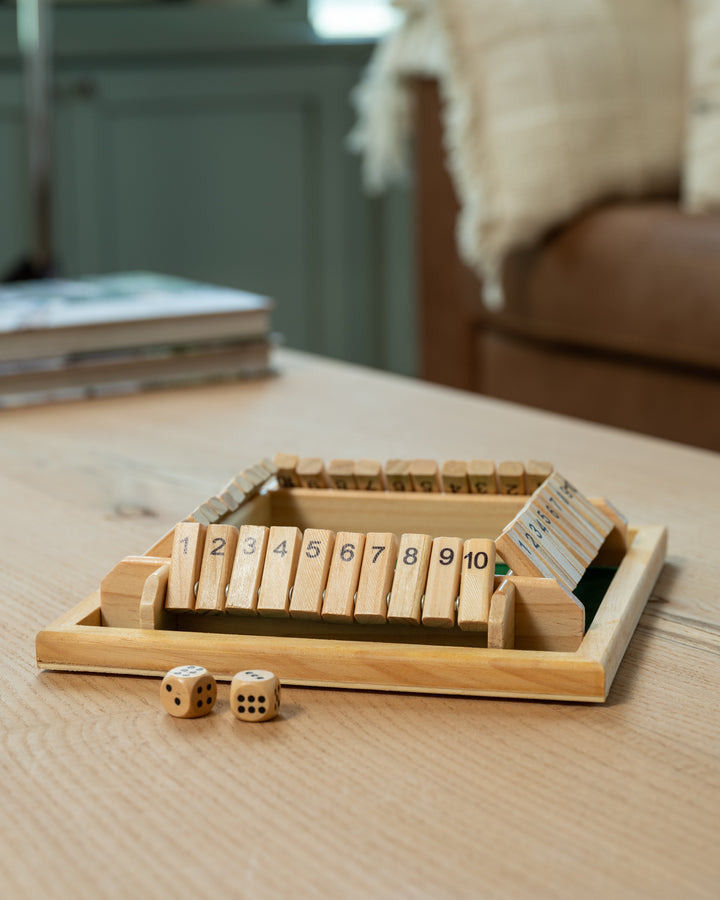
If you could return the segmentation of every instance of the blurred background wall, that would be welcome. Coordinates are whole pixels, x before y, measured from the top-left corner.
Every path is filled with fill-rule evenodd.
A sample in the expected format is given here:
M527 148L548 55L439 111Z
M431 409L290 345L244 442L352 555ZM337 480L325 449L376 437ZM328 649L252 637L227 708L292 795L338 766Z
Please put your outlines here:
M413 375L417 368L412 185L401 186L377 199L363 195L358 161L344 145L354 120L350 95L370 57L376 37L392 19L382 2L365 8L324 0L309 11L302 0L270 3L62 3L54 6L53 167L53 245L59 275L74 276L128 270L151 270L269 294L278 304L272 323L292 346ZM22 67L17 41L15 4L0 3L0 273L8 271L26 251L31 239Z

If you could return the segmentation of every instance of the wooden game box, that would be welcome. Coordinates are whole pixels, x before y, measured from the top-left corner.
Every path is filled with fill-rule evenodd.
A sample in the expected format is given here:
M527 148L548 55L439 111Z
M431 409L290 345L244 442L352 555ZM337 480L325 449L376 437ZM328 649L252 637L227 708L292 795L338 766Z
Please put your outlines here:
M474 493L471 471L460 468L461 487L426 462L427 478L412 479L411 474L394 481L389 467L376 470L377 481L366 479L368 460L347 469L349 476L333 477L333 466L294 458L297 463L280 469L269 460L240 472L226 488L165 534L142 555L124 559L104 578L100 588L36 635L37 664L42 669L161 676L173 667L191 662L206 667L220 680L230 680L239 669L258 668L273 670L284 684L337 688L603 702L666 557L667 530L659 525L630 526L607 500L586 498L569 485L567 518L574 527L562 532L551 516L536 518L555 474L531 484L529 466L522 493ZM216 535L233 535L239 549L248 528L269 529L268 561L274 535L297 535L296 562L315 533L425 537L429 548L449 534L458 543L482 540L498 548L497 569L490 576L485 614L467 628L458 627L459 618L444 628L422 624L430 581L426 574L410 616L392 616L393 592L383 621L357 622L351 613L344 617L295 617L292 606L294 569L281 591L283 605L270 614L225 608L231 567L227 560L212 610L169 608L168 582L172 582L180 537L191 528ZM584 538L596 523L605 522L590 565L577 561ZM530 521L551 523L536 545L528 546L534 532L524 531ZM209 571L212 552L207 544L202 565ZM504 487L499 465L492 490ZM492 623L496 598L502 621ZM401 566L398 556L394 576L397 583ZM342 566L336 552L331 566Z

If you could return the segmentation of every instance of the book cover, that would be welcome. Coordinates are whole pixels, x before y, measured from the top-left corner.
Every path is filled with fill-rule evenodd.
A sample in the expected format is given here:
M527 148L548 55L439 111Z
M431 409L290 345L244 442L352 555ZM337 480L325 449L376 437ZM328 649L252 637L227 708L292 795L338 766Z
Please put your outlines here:
M40 366L28 361L16 367L13 363L0 363L0 408L100 396L119 393L129 393L162 387L188 385L220 380L261 377L272 373L270 357L272 343L264 339L246 341L199 344L184 346L142 348L42 359Z
M269 299L255 294L152 273L122 273L74 280L47 280L0 286L0 360L17 360L99 350L198 341L268 336L272 304Z

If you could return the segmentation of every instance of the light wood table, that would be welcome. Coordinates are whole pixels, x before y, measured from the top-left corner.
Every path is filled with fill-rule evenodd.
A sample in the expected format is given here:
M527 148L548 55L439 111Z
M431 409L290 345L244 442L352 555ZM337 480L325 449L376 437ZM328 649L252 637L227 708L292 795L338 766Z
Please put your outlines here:
M3 897L547 897L717 897L720 883L720 665L720 458L716 455L287 351L278 357L283 374L272 379L0 413L0 485L4 672L1 695L0 883ZM217 712L200 720L173 720L160 708L158 679L37 672L34 657L35 633L97 587L101 576L124 555L139 552L241 468L280 450L324 457L549 459L587 494L607 496L634 522L670 525L670 557L618 673L608 701L602 706L287 688L282 718L266 725L239 724L227 713L227 684L220 684Z

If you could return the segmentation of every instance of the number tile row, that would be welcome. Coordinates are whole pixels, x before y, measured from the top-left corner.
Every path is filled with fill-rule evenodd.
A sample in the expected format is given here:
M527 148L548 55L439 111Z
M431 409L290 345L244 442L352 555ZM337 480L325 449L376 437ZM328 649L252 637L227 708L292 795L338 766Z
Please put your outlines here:
M409 534L337 532L309 528L303 532L293 526L243 525L240 529L219 523L208 525L187 521L176 525L165 606L167 610L231 611L239 614L304 618L340 623L393 623L487 631L494 586L495 544L490 540Z
M253 497L275 476L281 488L301 487L319 489L445 493L461 493L531 495L553 472L551 463L531 460L524 464L518 461L506 461L496 464L492 460L446 461L440 466L436 461L423 459L405 460L388 460L384 466L378 461L366 459L356 460L333 459L327 465L319 458L304 458L278 453L273 460L267 458L235 475L222 490L201 504L188 516L189 520L205 525L218 523Z
M553 473L505 528L496 541L497 550L508 565L518 574L554 578L572 592L614 526L613 522L596 508L586 497L558 473Z
M230 513L235 511L244 503L256 495L260 490L273 476L277 475L277 468L272 460L265 458L258 464L245 469L231 479L225 487L216 495L211 497L192 512L188 518L204 525L214 524Z
M277 454L274 459L278 483L281 488L298 488L376 491L413 491L428 492L530 495L552 474L553 466L548 462L533 460L524 463L517 461L506 461L496 464L493 460L447 461L440 465L432 459L389 460L383 465L377 460L334 459L326 464L320 457L300 457L288 454Z

